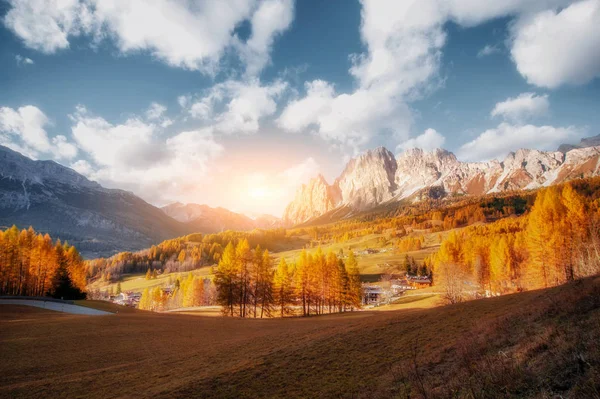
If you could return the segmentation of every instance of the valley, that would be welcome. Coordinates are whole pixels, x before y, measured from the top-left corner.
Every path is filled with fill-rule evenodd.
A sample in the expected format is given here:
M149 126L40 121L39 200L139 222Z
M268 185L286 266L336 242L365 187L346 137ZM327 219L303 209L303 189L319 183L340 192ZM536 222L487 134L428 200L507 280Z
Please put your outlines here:
M0 0L0 399L193 399L600 399L600 0Z

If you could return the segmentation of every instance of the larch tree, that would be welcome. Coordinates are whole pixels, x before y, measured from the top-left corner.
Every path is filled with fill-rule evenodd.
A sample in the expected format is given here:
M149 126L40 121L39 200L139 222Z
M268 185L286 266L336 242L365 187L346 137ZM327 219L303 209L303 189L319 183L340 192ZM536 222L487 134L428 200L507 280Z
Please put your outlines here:
M280 312L280 316L283 317L290 312L289 305L292 301L293 295L292 277L287 263L283 257L280 260L276 270L274 278L275 300Z

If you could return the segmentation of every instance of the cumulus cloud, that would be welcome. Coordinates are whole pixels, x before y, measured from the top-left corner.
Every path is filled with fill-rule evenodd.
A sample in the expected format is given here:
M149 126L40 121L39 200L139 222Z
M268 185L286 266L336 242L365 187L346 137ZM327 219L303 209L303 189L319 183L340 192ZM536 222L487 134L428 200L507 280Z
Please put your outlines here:
M294 4L293 0L266 0L259 4L258 8L251 18L251 26L252 32L246 43L237 42L241 57L247 66L246 73L251 76L258 75L270 61L270 52L276 37L288 29L293 20Z
M519 72L530 83L540 87L554 88L566 84L578 85L586 83L596 77L600 76L600 44L600 0L585 0L576 2L559 11L553 10L546 10L520 19L512 28L512 43L511 54Z
M145 122L138 118L131 118L120 124L113 124L100 117L92 115L81 105L71 117L73 124L71 134L90 160L81 159L71 164L74 169L109 187L117 187L130 189L146 198L150 198L159 202L167 192L169 196L177 197L198 189L209 168L209 163L223 152L223 146L214 140L212 129L200 129L180 132L170 137L161 137L155 124Z
M50 140L46 131L45 127L50 124L49 120L45 114L38 108L34 106L28 105L17 109L13 109L8 107L0 107L0 144L20 152L32 158L36 158L43 154L50 154L57 159L71 159L77 155L77 147L68 142L65 136L59 135Z
M83 33L89 34L97 29L97 21L89 4L76 0L8 0L11 7L4 18L4 24L18 36L22 39L27 47L47 53L51 53L69 47L69 36L78 36Z
M540 95L531 92L527 93L523 93L516 97L497 103L491 112L491 117L502 117L505 119L519 122L527 120L531 118L542 116L548 113L549 105L548 94Z
M172 120L166 116L167 107L159 103L153 102L146 111L145 114L147 119L154 122L159 123L161 127L165 128L173 124Z
M18 66L34 65L34 61L30 58L22 56L18 54L15 57L16 62Z
M573 126L563 127L524 125L515 125L508 123L501 123L498 127L489 129L482 133L474 140L465 144L458 150L457 154L461 159L469 161L475 161L495 159L502 159L511 151L521 148L544 150L555 150L560 143L572 141L585 135L585 130Z
M413 148L420 148L426 151L431 151L438 148L442 148L445 142L445 137L439 133L434 129L429 128L422 134L414 138L408 140L402 143L397 147L396 151L404 151Z
M248 63L248 71L256 75L269 62L269 53L275 37L288 28L293 18L293 0L266 0L178 1L160 0L154 1L132 0L128 1L114 0L8 0L11 6L4 19L5 25L24 41L28 47L48 53L68 48L73 37L84 35L91 37L93 45L105 39L111 39L122 53L126 54L145 50L169 65L214 74L218 71L221 59L229 49L238 49L241 58ZM244 21L251 21L252 33L247 43L240 41L234 34L235 28Z
M213 86L197 99L183 97L180 104L188 108L188 112L193 118L206 121L217 132L228 134L241 133L256 133L259 129L261 120L274 114L277 110L277 101L288 88L288 83L278 80L268 84L263 84L256 78L243 81L230 80Z
M362 7L360 34L366 48L366 52L351 56L352 64L349 72L356 82L357 89L350 93L338 93L331 83L318 80L305 83L306 94L290 102L278 121L279 125L289 131L308 129L328 140L356 146L365 144L376 135L392 132L400 139L407 139L412 123L412 113L407 103L439 87L442 80L439 73L442 52L446 39L445 25L450 20L462 26L473 26L498 17L512 16L518 19L567 2L567 0L512 0L497 2L478 0L416 0L412 1L380 0L361 0Z

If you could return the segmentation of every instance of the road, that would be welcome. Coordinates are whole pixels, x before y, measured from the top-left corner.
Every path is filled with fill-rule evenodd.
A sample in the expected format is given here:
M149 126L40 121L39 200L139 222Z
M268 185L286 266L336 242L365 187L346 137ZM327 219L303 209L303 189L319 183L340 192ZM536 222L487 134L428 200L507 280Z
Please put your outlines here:
M55 311L74 314L89 315L95 316L110 315L114 313L108 312L86 307L65 303L54 302L38 300L10 299L0 299L0 305L18 305L31 306Z

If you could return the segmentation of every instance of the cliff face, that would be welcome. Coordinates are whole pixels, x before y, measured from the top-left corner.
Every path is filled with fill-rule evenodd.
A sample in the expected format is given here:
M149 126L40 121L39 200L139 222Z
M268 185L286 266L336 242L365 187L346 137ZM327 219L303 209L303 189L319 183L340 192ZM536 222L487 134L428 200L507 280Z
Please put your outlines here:
M391 152L382 147L369 151L350 161L338 179L330 187L322 177L300 188L293 202L288 205L284 218L290 224L302 223L343 205L358 210L365 210L382 203L407 198L422 189L435 186L443 187L445 192L453 194L479 195L510 190L531 189L560 183L574 178L600 175L600 147L587 146L566 151L546 152L535 150L522 149L510 154L501 162L495 160L487 162L460 162L453 153L440 149L429 152L418 149L411 149L399 154L396 159Z
M286 208L283 217L284 223L291 224L297 224L323 214L337 207L341 200L341 194L335 186L330 186L321 174L316 178L312 179L307 185L303 185L297 190L295 198Z
M383 147L380 147L374 150L371 150L350 161L341 175L334 183L334 188L338 189L341 195L341 203L357 209L366 209L374 205L390 200L393 196L396 189L395 176L397 168L397 163L392 153Z

